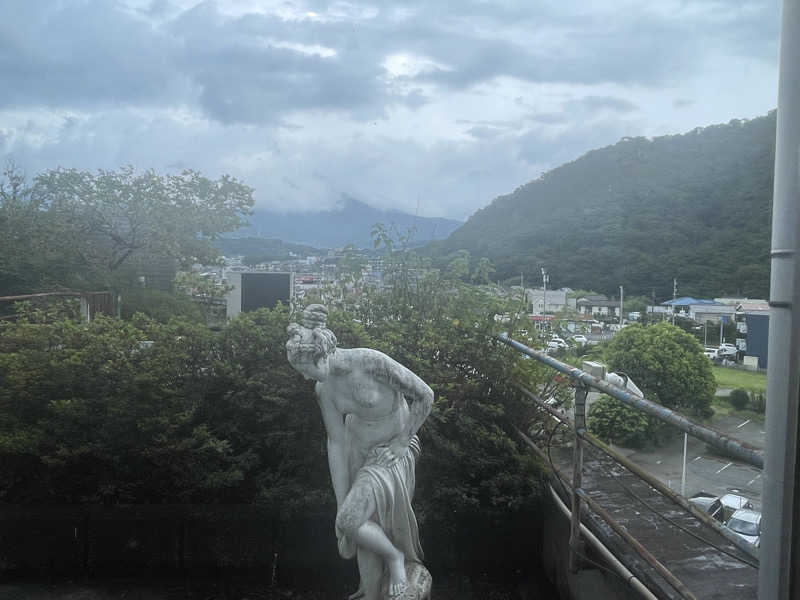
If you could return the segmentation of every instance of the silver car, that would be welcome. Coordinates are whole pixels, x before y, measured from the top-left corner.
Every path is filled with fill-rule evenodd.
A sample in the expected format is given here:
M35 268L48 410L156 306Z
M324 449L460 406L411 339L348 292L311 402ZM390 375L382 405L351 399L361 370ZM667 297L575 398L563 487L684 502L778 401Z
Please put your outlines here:
M760 543L761 526L761 513L750 509L741 509L734 512L726 525L729 529L754 546L759 547Z

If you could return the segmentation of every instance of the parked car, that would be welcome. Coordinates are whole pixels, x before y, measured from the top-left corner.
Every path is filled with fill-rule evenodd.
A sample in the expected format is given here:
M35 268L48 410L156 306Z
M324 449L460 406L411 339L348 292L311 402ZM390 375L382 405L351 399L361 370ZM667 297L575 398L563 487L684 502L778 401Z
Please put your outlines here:
M724 358L736 358L738 350L734 344L726 343L722 343L719 347L717 352L719 357Z
M734 512L731 516L726 525L729 529L754 546L759 547L760 543L761 526L761 513L750 509L741 509Z
M713 361L719 358L718 348L714 347L704 347L704 355Z
M552 341L548 341L545 350L546 353L549 354L556 352L557 352L562 349L562 346L557 342L550 340Z
M754 507L748 498L732 493L721 496L720 500L723 506L724 518L726 522L732 515L735 511L743 509L753 509Z
M585 336L581 334L578 334L573 336L572 335L572 339L576 344L583 345L587 344L588 340Z
M720 498L712 494L704 492L699 492L687 500L696 506L700 510L723 524L724 521L724 508Z

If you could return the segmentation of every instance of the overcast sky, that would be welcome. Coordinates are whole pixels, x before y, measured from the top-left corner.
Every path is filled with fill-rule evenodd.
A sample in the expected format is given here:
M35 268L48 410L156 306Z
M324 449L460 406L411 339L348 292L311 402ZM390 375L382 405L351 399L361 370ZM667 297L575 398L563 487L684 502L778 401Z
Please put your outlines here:
M115 169L126 164L165 172L191 168L214 177L228 172L254 187L258 206L286 211L330 208L346 194L378 207L394 207L422 215L464 219L496 197L591 149L615 143L622 137L686 132L694 127L762 115L776 106L779 0L574 0L448 0L333 2L318 0L223 0L200 3L188 0L3 0L0 4L0 157L10 157L30 176L48 168Z

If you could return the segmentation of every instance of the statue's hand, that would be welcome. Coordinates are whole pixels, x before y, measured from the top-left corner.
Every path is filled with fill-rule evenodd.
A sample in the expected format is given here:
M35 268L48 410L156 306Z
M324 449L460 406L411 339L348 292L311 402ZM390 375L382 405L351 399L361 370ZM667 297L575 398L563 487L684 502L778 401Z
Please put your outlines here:
M388 468L393 466L402 458L406 455L409 449L409 440L395 438L387 447L382 450L377 459L377 463L380 465Z

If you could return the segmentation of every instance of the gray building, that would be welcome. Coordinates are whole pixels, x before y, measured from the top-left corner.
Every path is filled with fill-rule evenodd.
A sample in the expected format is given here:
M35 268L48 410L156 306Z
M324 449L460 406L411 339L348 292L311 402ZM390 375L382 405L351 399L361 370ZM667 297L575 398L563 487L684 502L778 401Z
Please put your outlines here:
M569 306L570 300L574 303L573 299L568 299L566 290L545 290L542 288L528 288L525 290L526 300L531 314L541 315L546 313L553 314L563 310Z

